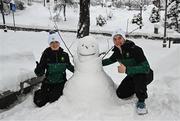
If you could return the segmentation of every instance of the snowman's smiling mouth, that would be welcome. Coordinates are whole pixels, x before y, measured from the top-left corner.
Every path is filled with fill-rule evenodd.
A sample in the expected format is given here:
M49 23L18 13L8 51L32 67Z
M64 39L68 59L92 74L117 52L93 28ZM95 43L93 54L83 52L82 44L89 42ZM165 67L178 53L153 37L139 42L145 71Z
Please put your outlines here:
M92 56L96 54L97 53L87 54L86 54L78 53L82 56Z

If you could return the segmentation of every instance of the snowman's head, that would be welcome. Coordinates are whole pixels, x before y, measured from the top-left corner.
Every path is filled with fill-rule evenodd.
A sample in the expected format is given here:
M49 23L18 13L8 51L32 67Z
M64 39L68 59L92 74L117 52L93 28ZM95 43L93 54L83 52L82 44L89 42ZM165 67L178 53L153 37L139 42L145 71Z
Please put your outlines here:
M95 38L91 36L87 36L81 39L80 40L78 46L77 51L79 58L81 61L85 61L89 59L97 58L99 55L99 48L97 42Z

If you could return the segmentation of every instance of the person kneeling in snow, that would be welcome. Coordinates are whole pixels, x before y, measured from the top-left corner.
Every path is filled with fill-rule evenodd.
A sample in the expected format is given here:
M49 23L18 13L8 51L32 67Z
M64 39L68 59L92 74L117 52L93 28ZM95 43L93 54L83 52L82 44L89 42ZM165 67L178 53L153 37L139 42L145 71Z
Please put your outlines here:
M109 65L118 61L120 64L120 66L118 66L118 72L121 73L126 73L127 75L122 81L116 91L118 97L122 99L125 99L132 96L135 93L138 99L138 102L136 103L137 113L139 114L143 114L147 113L147 111L145 103L145 99L148 97L147 92L147 84L149 84L153 79L153 72L150 68L150 66L144 54L142 49L133 42L129 40L125 40L125 32L124 32L120 29L115 32L113 36L114 47L113 50L114 52L109 58L102 60L103 66Z
M37 76L42 76L45 72L45 78L42 83L41 88L34 93L34 102L38 107L42 107L43 106L47 103L50 102L50 103L55 101L58 100L61 95L62 95L65 82L67 81L66 76L66 69L71 70L69 71L74 72L74 67L70 62L68 54L65 52L63 50L60 46L60 40L61 40L57 33L53 32L55 33L50 33L48 41L50 47L46 48L43 53L41 57L39 65L37 62L37 65L34 71Z

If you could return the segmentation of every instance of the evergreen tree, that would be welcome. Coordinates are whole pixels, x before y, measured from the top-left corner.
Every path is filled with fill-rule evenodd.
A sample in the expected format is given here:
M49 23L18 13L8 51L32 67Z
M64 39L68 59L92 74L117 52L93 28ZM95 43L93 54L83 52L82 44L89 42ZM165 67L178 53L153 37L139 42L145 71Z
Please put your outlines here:
M102 26L106 24L107 23L105 17L102 16L102 15L98 15L100 16L96 17L96 25L98 26Z
M167 26L168 28L176 30L178 32L180 32L180 0L170 0L168 6L167 21Z
M132 24L136 24L140 26L142 26L142 21L141 14L139 12L136 16L136 14L134 15L132 20Z
M152 12L149 19L151 23L158 23L160 20L160 16L159 9L157 7L153 7Z

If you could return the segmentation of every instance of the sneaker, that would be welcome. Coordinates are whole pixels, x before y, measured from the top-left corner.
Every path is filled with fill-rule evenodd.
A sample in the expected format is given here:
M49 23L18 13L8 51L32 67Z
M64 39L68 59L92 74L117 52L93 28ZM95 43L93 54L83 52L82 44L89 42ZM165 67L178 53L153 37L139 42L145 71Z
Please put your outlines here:
M138 101L136 104L136 110L139 115L143 115L148 113L148 111L146 107L146 104L143 102Z

